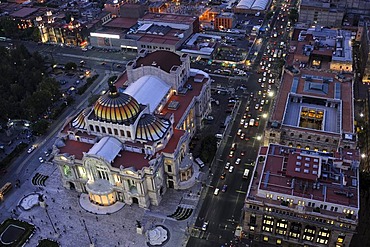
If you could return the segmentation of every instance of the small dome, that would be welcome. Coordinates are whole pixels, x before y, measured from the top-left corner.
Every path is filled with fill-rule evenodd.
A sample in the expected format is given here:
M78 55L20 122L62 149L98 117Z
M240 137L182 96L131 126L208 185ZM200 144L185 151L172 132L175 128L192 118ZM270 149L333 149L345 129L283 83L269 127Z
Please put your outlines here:
M170 121L163 119L158 118L153 115L149 114L143 114L138 123L138 125L136 131L136 138L151 141L156 141L162 138L169 128L170 126Z
M113 92L109 92L109 93L102 95L96 102L94 106L94 112L96 116L99 120L111 122L116 123L122 123L127 121L132 122L138 114L140 110L140 106L138 102L131 96L127 94L123 93Z
M73 120L71 124L73 128L82 129L86 129L85 117L86 117L88 113L88 109L87 108L85 109L79 113L75 119Z

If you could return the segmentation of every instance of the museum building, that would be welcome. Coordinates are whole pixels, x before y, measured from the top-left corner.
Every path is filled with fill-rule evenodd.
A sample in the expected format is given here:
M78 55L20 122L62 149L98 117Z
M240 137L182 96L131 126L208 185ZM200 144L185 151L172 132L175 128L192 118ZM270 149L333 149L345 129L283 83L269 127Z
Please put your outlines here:
M167 188L186 189L194 185L199 174L199 168L195 163L189 149L189 142L196 132L202 125L202 119L211 111L211 80L208 74L200 70L190 68L190 60L187 54L180 55L167 51L155 51L150 53L145 50L141 50L137 58L127 64L126 71L115 84L111 84L107 93L99 97L93 106L84 109L74 116L68 118L54 146L55 157L53 161L60 170L64 187L88 194L91 202L100 205L111 205L120 200L129 205L136 203L143 208L147 208L151 205L158 205L165 193Z

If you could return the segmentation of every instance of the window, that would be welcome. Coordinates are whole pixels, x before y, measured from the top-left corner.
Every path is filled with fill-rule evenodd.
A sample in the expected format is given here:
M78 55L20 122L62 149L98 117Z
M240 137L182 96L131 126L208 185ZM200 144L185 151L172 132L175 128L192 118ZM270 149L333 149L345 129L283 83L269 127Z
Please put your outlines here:
M100 179L108 180L109 181L108 169L106 167L96 166L96 168L97 174Z
M328 243L328 241L330 237L330 230L326 228L321 228L318 233L318 235L316 241L318 243L327 245Z
M290 133L290 136L294 136L294 133Z
M250 217L250 223L249 221L250 226L256 226L256 215L255 214L251 214Z
M110 128L108 128L108 133L111 134L112 134L112 129Z
M302 138L302 134L301 135L300 133L299 138Z
M343 234L341 234L338 236L337 243L343 243L345 238L345 235Z
M281 239L277 239L276 242L277 245L281 245L282 244L282 240Z
M106 131L105 127L101 127L102 131L102 133L106 133Z
M289 230L289 236L293 238L297 238L298 239L300 237L302 225L301 224L296 222L292 222Z
M120 130L120 135L124 137L125 135L123 130Z
M269 238L266 236L264 236L263 241L268 242Z
M287 220L281 219L279 220L278 220L276 224L276 228L275 233L281 235L286 235L288 224Z
M266 214L263 218L262 227L262 231L268 232L272 232L274 223L274 218L270 216L266 216Z
M91 131L94 131L94 129L93 125L91 125L89 126Z
M114 135L118 136L118 130L116 129L114 129Z
M316 227L308 225L307 225L305 229L304 230L303 239L309 241L311 241L311 243L314 239L316 230Z
M168 172L172 172L172 167L173 166L169 165L167 167Z

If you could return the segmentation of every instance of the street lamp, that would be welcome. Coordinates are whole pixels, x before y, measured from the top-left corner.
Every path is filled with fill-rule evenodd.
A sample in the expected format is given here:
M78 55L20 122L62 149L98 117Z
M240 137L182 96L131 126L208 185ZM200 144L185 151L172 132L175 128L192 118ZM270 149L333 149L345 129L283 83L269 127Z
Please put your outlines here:
M362 159L366 158L366 154L364 153L362 153L361 156L361 158L364 158Z
M274 92L273 91L269 91L271 92L268 92L268 96L272 98L274 96Z
M262 116L262 118L266 119L268 116L267 112L266 114L265 112Z
M256 138L259 142L262 138L262 136L257 136Z
M364 115L361 111L360 116L362 119L364 116Z

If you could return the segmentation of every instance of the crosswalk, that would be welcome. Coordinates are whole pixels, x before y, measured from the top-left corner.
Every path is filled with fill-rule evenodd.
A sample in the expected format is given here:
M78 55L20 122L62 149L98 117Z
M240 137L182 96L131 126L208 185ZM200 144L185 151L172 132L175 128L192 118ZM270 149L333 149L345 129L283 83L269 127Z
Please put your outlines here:
M49 176L38 173L36 173L32 179L32 184L36 186L41 186L45 187L46 186L45 184L46 180L50 177Z
M173 218L179 221L185 220L189 218L194 210L192 206L188 205L179 205L174 213L170 215L168 215L168 217Z

